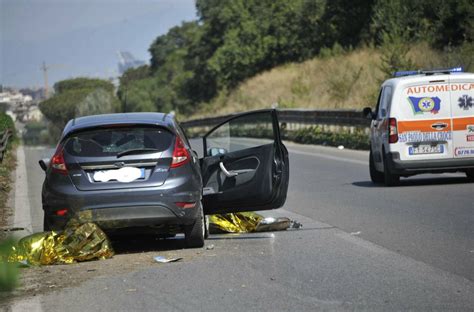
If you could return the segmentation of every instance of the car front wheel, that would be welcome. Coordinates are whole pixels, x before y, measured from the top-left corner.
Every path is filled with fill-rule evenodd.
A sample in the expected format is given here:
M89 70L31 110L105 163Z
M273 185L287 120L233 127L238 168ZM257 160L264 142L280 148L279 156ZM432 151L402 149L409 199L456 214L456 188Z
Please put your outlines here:
M204 246L205 234L205 224L203 211L201 203L198 207L198 216L194 224L185 226L184 230L185 238L185 243L187 248L200 248Z

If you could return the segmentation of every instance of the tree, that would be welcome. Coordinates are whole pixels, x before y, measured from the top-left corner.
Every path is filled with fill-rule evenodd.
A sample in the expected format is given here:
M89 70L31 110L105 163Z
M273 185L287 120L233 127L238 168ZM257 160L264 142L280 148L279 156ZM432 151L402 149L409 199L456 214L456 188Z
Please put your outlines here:
M114 93L114 87L112 83L106 80L83 78L76 78L57 82L54 86L55 94L50 98L40 103L39 108L46 118L54 124L57 128L62 129L70 119L82 116L95 114L112 113L119 110L119 102Z

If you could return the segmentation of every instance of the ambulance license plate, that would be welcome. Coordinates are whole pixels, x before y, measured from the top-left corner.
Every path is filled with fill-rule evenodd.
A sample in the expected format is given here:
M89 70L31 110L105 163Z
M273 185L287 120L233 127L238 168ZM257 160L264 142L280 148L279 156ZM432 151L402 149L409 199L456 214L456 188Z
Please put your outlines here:
M444 152L444 146L440 144L441 145L421 145L409 147L409 155L429 154L440 154Z

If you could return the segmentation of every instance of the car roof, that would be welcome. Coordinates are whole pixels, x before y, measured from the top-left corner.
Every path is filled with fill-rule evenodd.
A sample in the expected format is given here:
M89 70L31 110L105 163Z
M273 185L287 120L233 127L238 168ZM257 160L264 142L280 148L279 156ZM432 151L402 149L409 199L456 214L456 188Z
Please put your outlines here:
M134 124L149 125L162 126L174 131L175 126L174 114L143 112L141 113L124 113L108 114L94 115L75 118L69 121L65 127L63 133L63 137L68 134L74 132L89 128L93 128L98 126L115 125L121 125Z

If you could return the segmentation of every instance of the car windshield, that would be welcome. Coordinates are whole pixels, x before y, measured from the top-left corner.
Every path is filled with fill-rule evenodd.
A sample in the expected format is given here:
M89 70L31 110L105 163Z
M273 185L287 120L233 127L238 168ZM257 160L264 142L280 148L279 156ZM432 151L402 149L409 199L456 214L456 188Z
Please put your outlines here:
M114 156L132 150L143 150L160 152L169 148L172 142L174 135L170 132L162 128L132 127L114 128L98 129L78 133L68 138L65 144L65 151L72 156L87 157L105 157Z

